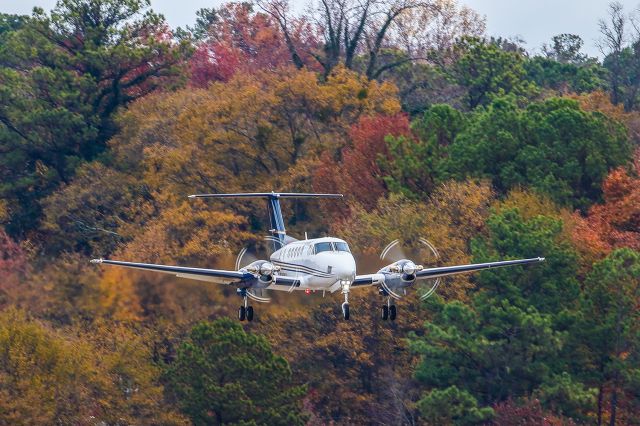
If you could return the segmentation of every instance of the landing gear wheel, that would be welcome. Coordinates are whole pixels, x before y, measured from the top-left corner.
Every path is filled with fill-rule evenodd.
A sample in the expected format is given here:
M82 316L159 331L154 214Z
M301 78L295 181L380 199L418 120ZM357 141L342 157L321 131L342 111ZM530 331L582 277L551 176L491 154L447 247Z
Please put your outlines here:
M395 305L391 305L389 308L389 319L392 321L396 319L397 314L397 310Z
M246 310L244 306L241 306L238 311L238 318L240 321L244 321L246 317Z
M389 309L387 305L383 305L382 308L382 316L381 316L383 321L386 321L389 317Z
M349 320L350 316L349 308L349 304L348 303L344 303L343 302L342 307L343 316L345 320Z
M254 315L254 311L252 306L248 306L246 309L246 317L247 321L251 322L253 319Z

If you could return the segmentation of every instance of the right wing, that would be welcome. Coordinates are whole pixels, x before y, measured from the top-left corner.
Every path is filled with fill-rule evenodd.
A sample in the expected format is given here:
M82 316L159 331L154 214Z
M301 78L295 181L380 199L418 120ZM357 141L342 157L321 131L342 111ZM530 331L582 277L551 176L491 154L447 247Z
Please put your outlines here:
M151 264L130 262L99 259L93 259L90 263L112 265L135 269L159 272L171 274L177 277L211 282L219 284L240 284L255 279L254 275L248 272L186 267Z

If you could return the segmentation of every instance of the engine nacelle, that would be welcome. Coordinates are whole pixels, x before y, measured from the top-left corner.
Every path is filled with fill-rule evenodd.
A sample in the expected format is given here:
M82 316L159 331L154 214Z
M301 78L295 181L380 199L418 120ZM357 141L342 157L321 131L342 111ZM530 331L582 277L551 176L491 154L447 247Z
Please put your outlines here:
M258 281L259 287L266 287L272 283L274 278L275 274L280 268L268 261L263 260L259 260L253 262L249 265L244 268L246 270L251 273L255 275Z
M385 275L385 285L390 289L395 289L408 287L414 283L416 278L416 272L423 269L422 265L417 265L413 262L411 260L403 259L387 266L378 271L378 273Z

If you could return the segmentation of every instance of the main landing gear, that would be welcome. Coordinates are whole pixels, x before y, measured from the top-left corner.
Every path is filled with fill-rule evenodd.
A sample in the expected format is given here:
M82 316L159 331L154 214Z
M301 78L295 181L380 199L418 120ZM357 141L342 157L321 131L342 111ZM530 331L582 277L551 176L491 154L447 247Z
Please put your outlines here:
M382 294L387 297L387 303L382 306L381 315L381 319L384 321L389 320L394 321L397 316L397 309L395 304L391 304L391 298L383 290Z
M395 304L392 304L392 299L388 293L384 289L380 289L380 294L386 298L386 304L382 306L382 320L389 320L393 321L396 320L397 314L397 308ZM349 300L348 300L351 282L345 281L341 282L342 288L342 292L344 296L344 302L341 306L344 320L349 320L350 316L349 305Z
M254 311L253 307L248 305L248 298L246 289L238 289L238 293L243 299L243 305L240 306L238 310L238 319L243 322L245 319L250 322L254 319Z

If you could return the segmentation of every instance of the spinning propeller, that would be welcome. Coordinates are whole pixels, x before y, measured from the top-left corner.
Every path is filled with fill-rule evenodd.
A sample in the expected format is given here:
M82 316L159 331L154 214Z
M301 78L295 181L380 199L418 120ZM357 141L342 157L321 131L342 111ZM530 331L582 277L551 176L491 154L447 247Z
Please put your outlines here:
M435 265L440 258L437 248L430 242L426 239L421 237L411 242L402 242L399 238L391 242L381 251L380 258L387 266L380 271L384 273L397 274L404 281L411 281L415 279L415 273L423 269L423 265ZM425 280L424 293L420 296L420 300L424 300L431 296L437 289L441 282L441 277L429 280ZM398 293L398 289L394 289L389 286L385 286L384 290L394 299L398 299L403 296ZM408 259L418 259L422 264L417 264L413 261Z
M274 246L280 248L281 244L278 239L272 236L266 236L262 239L257 241L249 246L242 248L236 257L235 266L235 270L245 269L250 272L259 275L266 284L272 280L275 272L280 269L268 260L263 259L269 259L274 250ZM246 295L250 299L259 303L268 303L272 300L267 295L266 289L259 288L247 289Z

